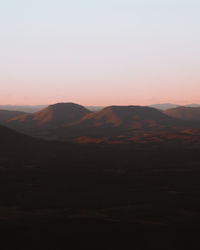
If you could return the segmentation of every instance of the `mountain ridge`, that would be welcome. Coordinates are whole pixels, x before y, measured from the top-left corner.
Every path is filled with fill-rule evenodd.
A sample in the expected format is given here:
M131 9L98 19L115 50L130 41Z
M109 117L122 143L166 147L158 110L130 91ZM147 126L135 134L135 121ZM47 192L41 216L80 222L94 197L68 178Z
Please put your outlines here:
M172 108L174 109L169 109L163 112L167 115L175 118L186 120L191 120L195 121L196 120L200 120L200 107L192 107L180 106L182 107Z
M93 138L100 142L112 140L123 142L132 140L133 142L152 141L152 137L154 141L159 141L163 138L185 138L191 136L196 140L194 128L199 134L200 122L196 121L189 121L172 117L160 110L151 107L143 106L136 106L132 105L126 106L109 106L99 111L92 112L80 105L72 103L56 103L58 104L51 105L41 111L32 114L28 114L8 120L6 125L9 127L18 131L32 136L49 140L70 141L87 141L89 137L92 142ZM181 132L189 129L191 129L189 133ZM167 130L171 133L166 134Z
M142 126L142 121L147 126L152 127L157 126L155 120L160 120L158 121L162 124L159 125L168 125L165 123L171 123L175 121L164 114L160 111L154 108L143 106L136 106L130 105L128 106L110 106L106 107L100 111L88 114L89 115L84 116L81 120L68 125L69 126L84 124L88 123L88 126L97 125L95 126L109 125L113 127L125 127L133 129L141 128Z
M75 121L78 120L86 114L91 112L90 111L80 105L72 103L58 103L56 104L50 105L46 108L41 110L41 111L31 114L27 114L16 118L10 119L7 121L7 125L12 127L15 128L26 128L53 127L62 126Z
M17 117L23 115L27 114L27 113L19 111L2 110L0 110L0 111L0 122L3 122L9 119Z

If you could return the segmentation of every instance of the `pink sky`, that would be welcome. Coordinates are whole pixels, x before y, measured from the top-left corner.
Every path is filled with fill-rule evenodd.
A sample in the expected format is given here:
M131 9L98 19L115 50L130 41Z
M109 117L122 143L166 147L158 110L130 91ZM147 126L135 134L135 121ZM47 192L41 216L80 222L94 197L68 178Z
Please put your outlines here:
M147 0L134 1L126 0L104 0L94 3L90 1L70 1L59 1L36 0L30 4L26 0L13 1L15 0L4 1L0 10L1 21L0 26L1 31L0 64L0 104L47 104L59 102L73 102L85 105L108 105L117 104L121 105L134 104L145 105L149 104L169 102L181 104L200 103L200 51L199 47L200 39L199 27L200 23L200 4L192 0L188 4L184 1L174 0L163 1Z

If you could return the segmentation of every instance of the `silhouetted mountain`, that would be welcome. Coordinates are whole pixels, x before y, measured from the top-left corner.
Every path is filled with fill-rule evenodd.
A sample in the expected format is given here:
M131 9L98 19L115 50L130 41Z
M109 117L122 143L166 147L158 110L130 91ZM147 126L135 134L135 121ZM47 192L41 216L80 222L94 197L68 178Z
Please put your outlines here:
M164 114L160 111L156 109L148 107L136 106L109 106L98 112L94 112L86 115L78 121L67 125L61 128L47 131L39 136L46 138L61 140L72 140L78 142L88 142L88 137L97 138L97 142L105 142L112 138L116 138L113 140L120 142L127 141L123 139L127 137L131 138L139 134L143 134L149 132L172 130L183 129L188 128L187 123L181 120L170 117ZM95 138L94 144L96 142Z
M6 121L6 120L17 117L23 115L27 114L24 112L16 111L4 110L0 110L0 122Z
M101 106L85 106L88 110L96 112L97 111L99 111L103 109L105 107Z
M173 109L169 109L165 111L164 112L164 113L172 117L173 117L186 120L200 120L200 107L178 107Z
M148 106L154 108L161 110L165 110L178 107L181 105L169 103L162 103L160 104L155 104Z
M190 105L185 105L185 107L200 107L200 104L188 104Z
M105 127L121 128L132 129L141 129L145 128L164 127L174 125L179 123L162 113L162 112L153 108L140 106L111 106L105 108L101 111L89 114L83 117L81 120L71 124L68 126L78 126L83 128L88 127L86 128Z
M0 105L0 109L3 110L18 111L24 112L27 113L34 113L39 111L47 107L47 105Z
M13 128L18 129L26 129L58 127L63 126L81 119L86 114L91 113L87 109L82 106L72 103L59 103L57 104L51 105L44 109L40 111L33 114L28 114L15 118L11 119L7 121L7 125Z
M170 116L157 109L143 106L113 106L107 107L100 111L96 112L91 112L79 105L71 103L62 103L58 104L52 105L41 111L33 114L27 114L7 121L7 126L29 135L50 140L72 141L88 143L89 142L104 142L110 143L110 141L119 143L136 142L159 142L169 138L187 139L187 141L198 141L200 136L196 137L193 129L200 129L200 123L197 121L186 121L176 118ZM191 129L190 134L185 135L185 130ZM171 135L164 133L154 133L157 132L165 132L170 131ZM180 133L178 136L175 134Z

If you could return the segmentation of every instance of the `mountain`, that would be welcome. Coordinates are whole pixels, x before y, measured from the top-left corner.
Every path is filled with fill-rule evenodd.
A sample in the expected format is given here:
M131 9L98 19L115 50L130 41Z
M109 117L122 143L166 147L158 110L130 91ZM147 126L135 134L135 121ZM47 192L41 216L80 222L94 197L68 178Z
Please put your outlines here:
M118 137L119 141L123 141L122 137L126 136L131 137L137 134L143 134L149 132L172 130L176 130L180 128L188 128L184 121L170 117L164 114L160 111L156 109L148 107L138 106L109 106L98 112L93 112L84 116L83 118L78 121L74 122L63 127L58 129L50 130L45 134L46 138L53 138L59 140L75 140L82 137L90 137L104 139L104 141L112 137Z
M200 107L186 107L182 106L184 107L179 107L171 109L169 109L163 112L167 115L175 118L177 118L187 120L200 120Z
M0 122L6 121L6 120L17 117L23 115L27 114L24 112L16 111L4 110L0 110Z
M47 105L0 105L0 109L3 110L15 111L19 111L27 113L32 113L37 112L47 107Z
M154 108L161 110L165 110L178 107L181 105L169 103L162 103L160 104L155 104L148 106Z
M94 112L102 110L104 107L102 106L85 106L87 109Z
M164 114L160 111L153 108L140 106L109 106L98 112L91 113L85 116L79 121L73 123L67 126L78 126L90 128L99 127L125 128L128 129L139 129L146 128L161 127L165 126L174 125L175 123L174 119L170 118Z
M13 118L7 121L7 126L27 134L45 139L54 140L84 142L88 142L88 138L95 138L95 141L108 142L111 140L122 142L131 140L134 141L154 141L161 140L157 137L163 138L168 137L168 134L159 133L169 131L175 133L188 129L196 129L200 128L200 123L197 121L186 121L172 117L155 108L140 106L109 106L97 112L91 112L82 106L71 103L57 103L59 104L51 105L39 112L32 114L27 114L19 117ZM183 138L185 131L179 137ZM170 138L175 137L170 134Z
M184 105L187 107L200 107L200 104L190 104L188 105Z
M40 111L33 114L28 114L20 116L16 118L10 119L7 121L7 125L10 127L21 130L26 129L49 128L60 127L79 120L85 115L90 113L90 111L85 108L84 107L77 104L71 103L56 103L58 104L51 105L44 109Z

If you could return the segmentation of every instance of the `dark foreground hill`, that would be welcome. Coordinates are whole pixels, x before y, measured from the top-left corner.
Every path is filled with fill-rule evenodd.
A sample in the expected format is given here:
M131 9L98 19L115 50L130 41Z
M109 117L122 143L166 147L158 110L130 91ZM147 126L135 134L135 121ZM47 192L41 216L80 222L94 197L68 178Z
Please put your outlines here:
M50 154L51 153L53 149L51 149L51 143L47 143L44 141L34 138L28 136L17 132L13 130L3 126L0 126L0 168L4 168L4 163L6 167L6 163L14 161L14 165L11 167L15 167L16 162L15 162L17 158L21 158L20 159L25 162L28 161L33 161L33 159L39 159L44 156L48 154L48 150ZM43 149L41 152L41 148Z
M90 113L90 111L80 105L72 103L60 103L52 105L51 105L44 109L38 112L31 114L24 115L16 118L11 119L7 121L7 125L11 127L21 131L25 130L35 130L39 129L48 128L60 127L76 121L81 119L86 114Z
M165 250L199 249L200 209L200 167L200 148L194 145L184 147L180 145L144 145L139 147L135 144L127 145L82 145L43 141L26 136L0 126L0 233L2 249L24 249L28 250L61 249L137 249L144 250L148 249Z
M187 120L200 120L200 107L176 107L178 108L169 109L163 112L169 116L180 119Z
M17 111L1 110L0 111L0 122L3 122L9 119L14 118L19 116L27 114L25 112Z

